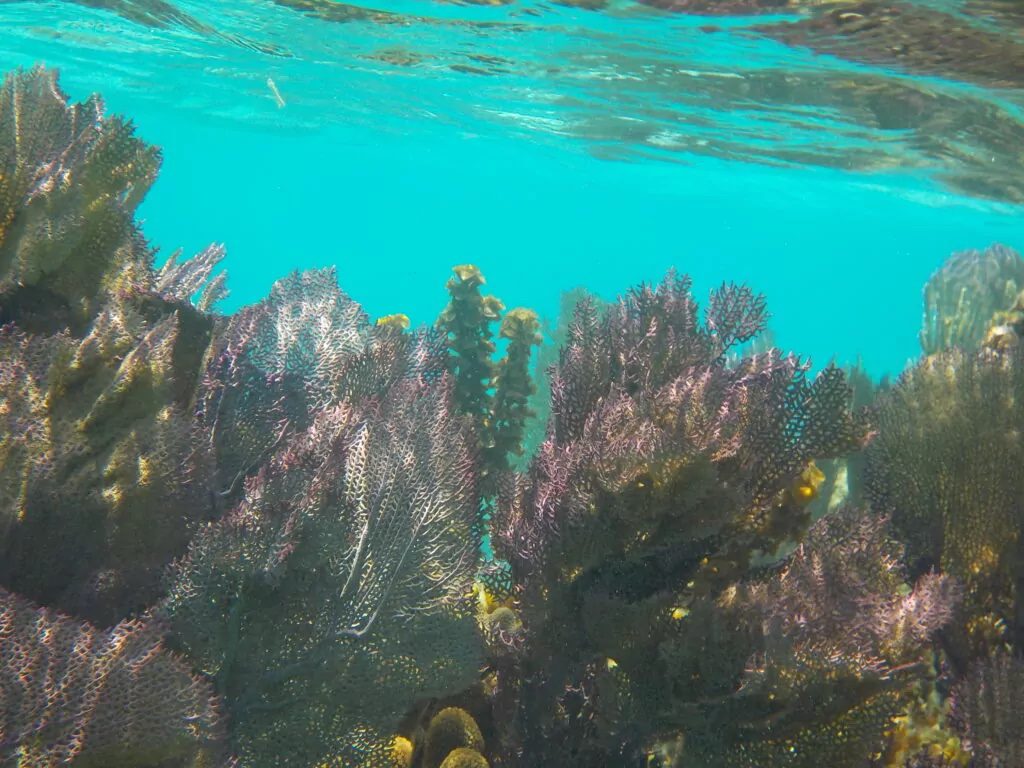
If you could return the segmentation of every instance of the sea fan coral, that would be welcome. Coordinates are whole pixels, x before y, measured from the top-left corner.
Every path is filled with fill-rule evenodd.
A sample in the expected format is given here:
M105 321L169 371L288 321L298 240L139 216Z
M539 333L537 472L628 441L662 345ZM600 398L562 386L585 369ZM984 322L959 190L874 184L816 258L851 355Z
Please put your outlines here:
M1009 309L1020 291L1024 289L1024 260L1015 250L999 245L994 245L982 251L970 250L955 253L930 278L924 289L924 317L919 340L926 355L957 347L970 351L979 348L997 313Z
M617 659L619 683L614 695L632 702L634 718L652 717L681 730L686 747L668 764L725 768L744 766L859 766L882 749L894 717L902 711L904 696L924 674L932 634L951 617L958 594L948 578L925 576L911 589L906 586L899 546L889 539L883 520L861 511L844 507L817 521L794 554L773 572L754 573L722 590L713 601L692 601L679 594L676 608L652 629L655 641L635 637L638 646Z
M283 441L256 474L246 480L242 500L232 512L197 536L179 567L164 608L182 646L203 671L215 678L234 721L233 735L244 764L254 766L310 766L332 758L344 765L383 765L398 718L420 698L456 690L471 684L479 664L480 643L470 595L477 565L475 455L463 421L452 413L449 383L412 380L395 384L383 398L333 404L316 412L308 428Z
M313 415L339 400L383 395L398 381L420 377L430 381L441 377L446 351L441 335L431 331L404 333L399 326L372 324L363 309L339 289L334 269L296 273L275 283L268 298L231 316L215 334L197 398L202 435L215 459L215 498L221 508L240 491L244 477L256 471L285 437L309 428Z
M1020 404L1024 396L1024 351L1017 348L1004 351L984 349L974 353L953 350L927 358L905 373L896 386L880 399L875 418L879 433L867 452L867 494L878 514L890 515L899 538L906 543L908 563L914 575L936 568L957 578L965 587L964 612L952 647L958 666L966 665L967 658L1008 640L1020 649L1024 640L1019 586L1024 570L1020 543L1024 518L1019 500L1024 494L1024 480L1017 468L1024 462L1020 438L1024 426Z
M210 685L191 671L186 661L164 650L157 626L136 620L125 621L105 632L43 608L0 589L0 764L47 768L70 765L124 767L147 765L173 766L216 764L222 738L217 699Z
M954 689L952 694L953 708L952 717L973 753L971 765L980 768L1006 768L1024 765L1024 733L1020 726L1020 714L1024 706L1024 661L1005 652L997 652L992 657L976 663Z
M214 323L204 310L218 295L221 277L209 280L223 250L213 248L179 264L174 257L158 275L152 268L152 256L133 223L134 210L155 176L159 153L133 137L130 123L103 116L99 98L71 106L56 84L56 73L40 68L7 76L0 91L0 322L0 397L5 429L0 435L0 583L41 603L106 626L144 608L159 596L162 569L183 550L196 523L209 514L203 451L193 444L193 400L197 378ZM195 305L190 300L197 291L203 294Z
M8 74L0 90L0 321L17 320L26 330L60 330L53 320L79 328L97 313L112 293L148 283L151 255L133 221L134 211L154 180L159 166L159 153L133 136L131 124L117 118L103 118L103 101L97 97L73 106L57 85L55 71L41 68ZM42 308L44 317L34 317Z
M215 308L216 304L227 296L226 280L228 275L223 270L214 276L214 272L225 256L225 248L219 245L212 245L190 258L180 262L181 250L176 251L169 256L155 277L154 291L169 301L181 304L193 303L200 312L209 312Z
M814 460L859 448L868 434L862 420L849 411L850 391L840 370L829 368L810 380L804 363L774 351L727 361L728 350L751 339L765 324L764 300L744 288L728 285L714 292L702 324L687 280L670 274L658 288L641 287L601 314L583 301L552 381L552 417L547 436L526 475L508 485L500 500L495 546L511 562L520 593L527 642L520 669L506 670L504 692L519 692L520 760L580 765L603 761L634 765L655 734L681 727L688 705L665 690L665 668L651 661L670 651L660 641L691 630L697 633L678 648L714 648L720 670L708 683L729 686L756 646L736 615L717 614L714 602L762 557L807 528L806 496L791 491ZM696 636L718 626L722 642L715 646Z
M184 549L189 536L208 508L206 495L193 473L200 455L194 451L188 404L177 399L177 357L181 352L178 317L172 314L151 324L131 301L108 303L81 340L65 334L37 338L10 326L0 329L0 395L6 427L0 435L0 583L45 604L104 625L143 609L159 596L163 567Z

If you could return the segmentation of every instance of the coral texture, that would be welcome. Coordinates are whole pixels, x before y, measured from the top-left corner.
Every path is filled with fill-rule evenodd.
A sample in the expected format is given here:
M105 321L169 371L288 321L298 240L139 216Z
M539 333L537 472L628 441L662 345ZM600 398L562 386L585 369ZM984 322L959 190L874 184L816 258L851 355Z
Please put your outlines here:
M959 580L965 588L965 600L953 647L958 665L991 646L1008 641L1021 649L1024 635L1018 585L1024 573L1020 538L1024 521L1019 503L1024 487L1019 467L1023 459L1019 436L1024 425L1019 404L1024 396L1024 352L1019 347L1004 351L985 349L970 354L956 349L923 360L903 375L897 385L880 399L875 419L879 433L867 452L867 494L876 512L891 516L896 533L906 544L908 564L915 575L937 568Z
M308 428L281 442L268 462L246 481L240 504L222 520L198 534L179 568L164 610L186 652L203 671L215 678L235 722L233 734L245 766L308 766L332 758L345 765L384 765L396 720L419 699L470 685L479 664L479 642L470 596L480 542L473 534L477 512L474 454L462 421L452 413L449 383L412 379L396 383L383 398L333 404L317 412Z
M449 707L440 711L431 719L424 746L423 763L424 768L438 768L453 751L462 748L471 751L480 752L484 746L483 738L476 722L469 713L459 707Z
M218 714L218 701L210 685L191 671L187 661L165 650L156 626L131 619L105 631L37 606L0 588L0 764L41 768L101 766L112 767L217 765L220 758L221 723Z
M193 470L198 459L192 443L192 419L175 388L182 340L176 313L151 323L131 301L113 301L102 310L82 339L65 333L35 337L10 326L0 329L0 395L9 405L2 410L5 427L0 442L0 582L32 598L106 625L149 605L159 594L162 568L185 548L190 532L206 513L207 499Z
M0 435L0 583L39 602L106 626L147 607L159 596L162 570L185 546L194 527L208 513L202 453L193 446L192 398L213 322L203 310L219 295L218 280L209 280L223 253L215 247L181 263L173 259L159 274L152 269L152 255L133 224L133 211L155 176L158 154L133 136L129 123L102 115L102 102L95 98L82 105L69 105L52 71L37 69L7 76L0 93L0 319L7 324L0 331L0 414L5 428Z
M997 652L992 657L976 663L965 677L959 681L952 694L954 720L972 749L972 765L981 768L999 768L1024 765L1024 731L1020 726L1020 713L1024 704L1024 661L1005 652Z
M133 221L134 210L157 176L159 153L133 136L131 124L116 118L103 118L103 101L96 96L83 104L71 105L57 86L55 71L37 68L27 72L17 71L7 76L0 87L0 301L0 320L18 319L28 331L26 320L37 313L78 327L93 317L112 293L147 283L150 255Z
M373 324L361 307L339 289L333 268L294 274L275 283L268 298L227 318L215 335L197 396L199 418L203 438L213 459L215 501L222 509L238 497L244 478L255 472L287 437L308 429L315 414L339 400L385 395L397 381L418 376L430 381L439 378L444 368L445 345L439 334L429 331L406 333L390 324Z
M1009 309L1020 291L1024 289L1024 261L1015 250L999 245L994 245L982 251L970 250L955 253L930 278L924 289L924 315L920 340L925 355L957 347L970 351L980 347L998 312Z
M702 323L686 279L670 274L659 287L641 287L601 314L584 301L552 379L552 423L528 473L506 487L499 506L496 547L512 564L526 640L517 661L497 662L501 678L496 703L514 714L506 762L639 765L680 734L686 743L685 757L663 759L685 765L804 765L793 756L829 755L840 765L856 765L868 748L880 748L889 719L898 711L898 684L889 682L886 670L919 653L951 610L953 595L943 579L926 579L904 600L893 555L874 540L882 533L868 524L850 526L851 550L826 549L837 528L811 539L833 576L797 606L798 595L785 590L759 601L752 579L769 554L803 533L811 522L806 508L821 482L811 460L842 454L862 446L868 432L861 418L850 411L851 392L840 370L828 368L811 380L799 359L772 351L729 359L727 352L753 338L766 322L764 302L748 290L730 284L713 293ZM851 644L835 648L836 604L845 591L857 595L844 603ZM790 559L788 583L813 582L806 554ZM844 582L842 563L864 546L858 569ZM798 702L812 699L828 705L811 711Z

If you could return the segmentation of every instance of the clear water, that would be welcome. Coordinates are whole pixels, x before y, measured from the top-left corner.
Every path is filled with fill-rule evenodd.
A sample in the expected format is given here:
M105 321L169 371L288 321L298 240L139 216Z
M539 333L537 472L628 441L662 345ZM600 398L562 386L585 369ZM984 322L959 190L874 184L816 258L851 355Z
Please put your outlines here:
M191 253L213 241L227 244L232 308L261 298L275 279L296 268L337 264L342 286L374 315L405 311L416 322L430 322L445 303L444 282L453 263L476 262L506 305L527 305L552 316L561 291L581 284L609 298L640 280L657 280L670 265L693 275L700 293L724 280L744 281L768 294L776 343L822 362L863 360L871 374L896 373L918 350L922 283L951 251L999 242L1024 250L1024 93L1020 82L899 69L847 61L777 42L753 28L783 17L712 17L670 13L618 0L599 12L533 1L485 7L416 0L388 0L365 7L315 0L0 2L0 57L5 69L42 62L62 69L62 85L76 99L101 91L110 111L132 116L142 137L164 148L164 169L142 210L146 235L165 253L180 246ZM983 8L977 24L997 23Z

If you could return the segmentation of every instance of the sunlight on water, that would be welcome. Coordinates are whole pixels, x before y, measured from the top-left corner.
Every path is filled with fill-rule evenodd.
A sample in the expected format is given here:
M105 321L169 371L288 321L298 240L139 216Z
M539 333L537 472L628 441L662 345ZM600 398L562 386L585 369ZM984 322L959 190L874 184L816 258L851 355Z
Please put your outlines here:
M941 6L899 6L897 13L916 14L900 54L888 40L886 8L729 2L604 3L465 4L404 0L368 6L319 0L207 3L203 2L3 3L0 49L13 65L44 61L65 70L63 81L76 97L102 90L110 109L133 116L145 137L163 146L167 162L145 211L148 235L164 248L226 240L236 303L254 301L283 271L313 264L341 263L343 284L376 312L403 306L416 320L429 321L444 300L441 285L449 262L471 258L501 277L506 292L550 314L560 291L581 282L611 294L676 262L707 287L728 276L753 280L772 297L781 340L817 358L865 359L873 370L896 372L915 351L912 331L891 333L882 347L872 335L915 322L917 287L948 251L999 239L1020 244L1019 204L1024 202L1024 102L1012 62L1023 48L1012 5L972 3L952 11L980 23L945 40L934 34ZM878 265L869 289L893 314L861 318L857 279L821 282L844 263ZM394 267L385 287L375 269L381 257ZM962 65L971 52L999 66Z

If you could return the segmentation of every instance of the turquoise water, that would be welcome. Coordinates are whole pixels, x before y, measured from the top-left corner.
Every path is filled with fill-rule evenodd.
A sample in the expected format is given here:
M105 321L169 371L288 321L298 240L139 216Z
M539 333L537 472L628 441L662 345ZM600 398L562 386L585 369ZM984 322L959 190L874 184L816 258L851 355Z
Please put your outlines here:
M373 13L335 3L215 2L139 3L0 2L0 49L5 68L42 62L62 69L61 84L75 100L101 91L110 111L131 116L142 138L163 148L164 170L141 211L146 235L165 254L180 246L191 253L214 241L228 246L229 310L262 297L274 280L297 268L337 264L342 287L375 315L405 311L415 323L432 321L446 301L444 286L451 264L475 262L503 301L554 315L561 291L582 284L608 298L673 266L694 276L699 294L724 280L743 281L768 294L776 343L822 362L863 360L871 374L897 373L918 350L922 284L951 251L999 242L1024 250L1024 211L1014 179L1024 178L1021 90L850 62L773 42L750 30L774 17L713 18L671 14L624 2L598 12L534 2L482 7L408 0L376 4ZM867 112L861 93L877 94Z

